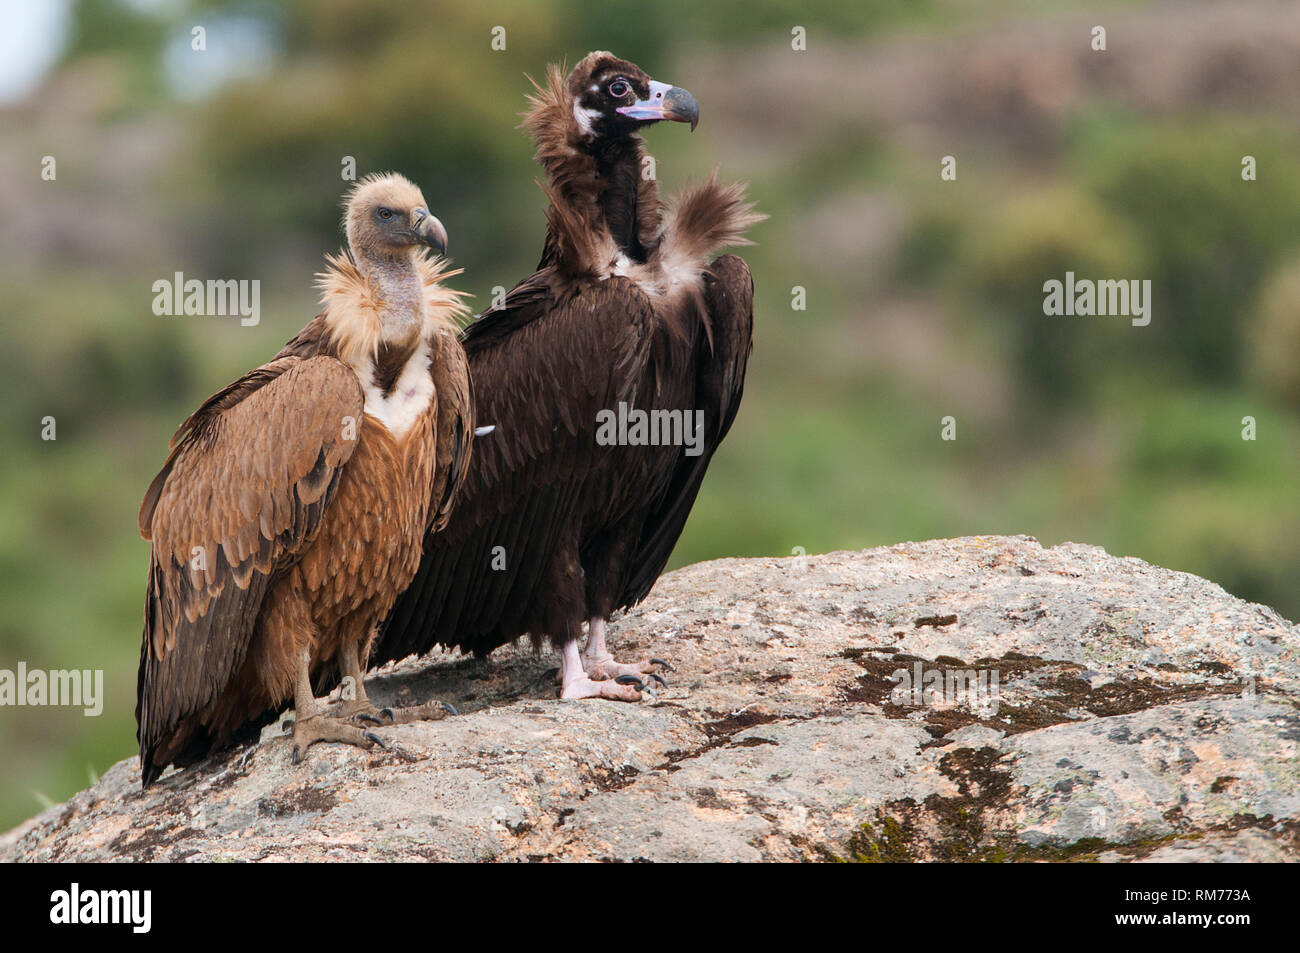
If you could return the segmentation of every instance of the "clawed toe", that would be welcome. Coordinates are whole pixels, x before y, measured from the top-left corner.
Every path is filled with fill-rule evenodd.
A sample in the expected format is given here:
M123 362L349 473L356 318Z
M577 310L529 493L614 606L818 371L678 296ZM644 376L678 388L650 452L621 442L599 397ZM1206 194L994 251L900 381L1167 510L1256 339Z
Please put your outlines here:
M614 681L620 684L627 684L636 685L639 689L643 689L647 687L643 679L635 675L627 674L622 674L615 677ZM644 675L653 680L663 687L668 687L667 681L657 673L653 672L645 672Z
M594 680L584 675L564 683L561 694L561 699L572 700L590 698L603 698L620 701L635 702L641 699L645 685L635 676L624 675L602 680Z
M310 747L319 742L333 742L344 743L367 749L375 744L387 748L386 744L373 732L365 731L345 721L320 715L316 715L302 720L296 720L293 727L293 745L291 755L291 762L296 765L300 763Z
M447 702L434 700L419 706L399 708L384 708L378 713L388 720L382 723L386 726L421 721L439 720L449 715L454 716L458 715L457 709Z
M646 678L652 679L663 687L669 687L667 682L661 675L651 670L657 665L670 672L673 668L664 659L655 658L633 663L621 663L607 655L602 657L594 657L588 656L584 658L584 666L587 676L596 681L611 679L624 684L633 684L622 680L630 677L643 685Z

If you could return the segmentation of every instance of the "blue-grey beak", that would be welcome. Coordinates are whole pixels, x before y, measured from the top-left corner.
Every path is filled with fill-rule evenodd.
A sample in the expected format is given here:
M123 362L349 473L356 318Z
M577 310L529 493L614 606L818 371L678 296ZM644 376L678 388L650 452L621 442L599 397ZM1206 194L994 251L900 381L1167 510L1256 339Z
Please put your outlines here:
M699 110L698 103L690 92L682 88L651 80L647 98L636 102L630 106L618 107L616 111L631 118L646 121L657 121L662 120L682 122L688 122L693 131L699 120Z

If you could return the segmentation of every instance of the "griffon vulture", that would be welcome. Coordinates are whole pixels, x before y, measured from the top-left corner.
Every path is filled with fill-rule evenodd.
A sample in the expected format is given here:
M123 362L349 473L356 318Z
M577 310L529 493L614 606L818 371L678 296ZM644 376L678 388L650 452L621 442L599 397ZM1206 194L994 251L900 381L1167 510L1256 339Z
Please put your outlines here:
M689 91L651 80L641 69L604 51L585 57L567 78L554 66L532 97L524 122L546 174L548 232L539 268L469 326L464 338L482 418L497 424L497 435L478 446L456 509L444 531L428 541L419 571L381 629L375 664L426 651L439 644L482 655L525 634L549 639L562 651L561 697L636 700L658 659L618 663L606 644L606 621L613 612L643 600L661 573L684 526L714 451L728 432L740 402L752 332L752 280L745 262L731 254L709 261L720 248L743 244L746 228L762 219L745 200L743 186L709 182L686 190L664 209L638 131L660 120L697 124L699 108ZM646 412L659 438L633 428L611 440L612 420ZM590 635L584 652L577 648L584 620Z
M219 748L253 737L291 698L295 707L293 761L319 740L367 746L382 741L358 723L382 724L443 715L443 706L377 711L365 695L362 678L374 629L417 570L424 538L444 528L470 461L473 407L467 363L458 338L460 295L440 283L452 274L441 260L447 235L413 183L390 173L359 182L346 203L347 253L331 257L319 281L324 309L270 361L213 395L178 428L167 461L147 491L138 517L141 534L152 543L138 684L137 718L143 783L148 787L169 764L188 765ZM328 717L313 695L313 685L334 680L331 665L354 689L339 711Z

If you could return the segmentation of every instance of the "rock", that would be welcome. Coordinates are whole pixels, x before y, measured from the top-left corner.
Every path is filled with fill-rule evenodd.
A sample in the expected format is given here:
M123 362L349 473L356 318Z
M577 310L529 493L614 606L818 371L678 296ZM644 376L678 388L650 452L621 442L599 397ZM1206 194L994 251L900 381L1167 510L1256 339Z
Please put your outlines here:
M484 663L447 655L404 662L373 674L367 688L379 703L443 698L460 709L460 717L379 730L401 750L367 752L339 745L316 745L300 767L289 764L289 739L273 724L258 744L225 754L140 790L137 758L118 763L92 787L0 837L0 860L703 860L1005 860L1202 861L1293 860L1300 856L1300 630L1268 608L1240 601L1210 582L1074 543L1045 549L1029 537L975 537L786 559L724 559L666 574L647 601L611 625L612 642L623 658L661 655L675 663L669 688L647 693L641 704L556 701L552 657L512 645Z

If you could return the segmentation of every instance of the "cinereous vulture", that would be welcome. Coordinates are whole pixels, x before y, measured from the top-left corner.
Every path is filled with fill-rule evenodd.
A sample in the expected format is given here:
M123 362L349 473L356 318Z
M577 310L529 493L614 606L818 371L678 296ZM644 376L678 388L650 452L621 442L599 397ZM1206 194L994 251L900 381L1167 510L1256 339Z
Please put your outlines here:
M478 445L459 502L444 530L428 540L419 571L382 628L375 664L446 645L481 656L525 634L552 641L562 652L561 697L636 700L659 659L616 662L605 640L610 614L646 597L679 538L713 454L727 433L739 406L751 344L753 285L746 262L730 254L710 260L723 247L748 244L743 234L762 217L746 202L743 187L708 180L662 205L639 130L663 120L696 125L699 112L695 98L684 89L651 80L642 69L605 51L586 56L567 77L554 66L532 97L524 121L546 175L548 233L538 269L470 325L464 338L482 419L498 426L493 438ZM590 632L584 652L577 648L584 620Z

